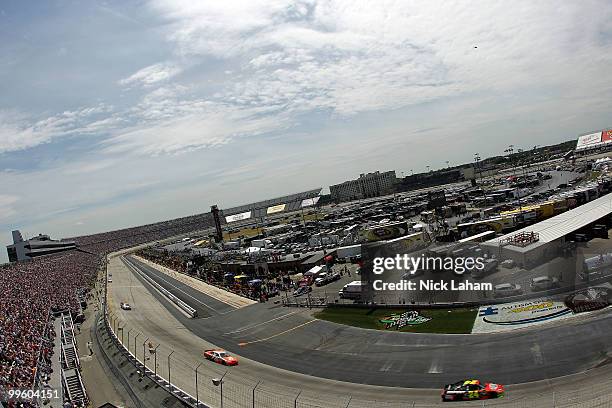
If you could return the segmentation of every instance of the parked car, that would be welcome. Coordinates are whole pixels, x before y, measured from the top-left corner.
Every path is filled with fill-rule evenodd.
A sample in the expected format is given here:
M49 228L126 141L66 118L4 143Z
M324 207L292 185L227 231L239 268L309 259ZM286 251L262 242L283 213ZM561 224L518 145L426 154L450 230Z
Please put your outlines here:
M328 273L316 278L314 282L316 286L322 286L327 285L327 284L340 279L341 277L339 273Z
M554 277L546 276L542 276L531 279L531 289L534 291L547 290L559 287L559 283L558 278Z
M523 293L523 291L520 285L516 284L506 283L502 283L504 284L499 284L494 286L494 297L498 298L501 297L506 297L519 295Z
M478 279L482 278L488 274L492 273L498 269L499 261L494 258L489 258L484 261L484 266L482 269L474 268L470 269L470 276L475 279Z
M304 285L306 286L301 286L294 291L293 294L294 297L298 297L311 292L312 291L312 287L310 286Z

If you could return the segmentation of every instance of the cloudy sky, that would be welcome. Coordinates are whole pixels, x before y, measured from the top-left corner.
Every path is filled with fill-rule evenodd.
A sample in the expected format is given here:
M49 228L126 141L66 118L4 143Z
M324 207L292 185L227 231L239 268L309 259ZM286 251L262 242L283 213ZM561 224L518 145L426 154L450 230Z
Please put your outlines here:
M555 2L357 1L224 0L220 1L139 0L130 2L68 1L23 2L0 0L0 242L9 243L9 230L19 228L29 236L43 231L60 237L119 228L206 211L212 203L226 207L339 182L371 170L423 171L425 167L470 161L475 151L484 156L500 153L510 143L523 148L572 139L578 134L612 125L612 3L608 1Z

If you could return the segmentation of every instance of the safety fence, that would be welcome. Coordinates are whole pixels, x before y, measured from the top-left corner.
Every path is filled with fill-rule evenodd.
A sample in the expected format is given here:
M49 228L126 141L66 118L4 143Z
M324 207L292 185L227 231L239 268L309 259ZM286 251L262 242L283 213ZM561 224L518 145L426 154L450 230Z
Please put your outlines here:
M213 363L202 358L196 361L191 356L157 340L145 321L130 320L130 324L122 318L122 312L114 309L108 302L104 315L104 325L113 341L136 367L141 375L148 377L189 405L200 408L387 408L435 408L448 405L442 403L436 391L431 391L431 402L422 402L423 396L417 401L410 398L410 390L406 390L406 398L386 396L383 391L377 400L364 400L345 393L331 385L325 395L308 389L307 384L302 388L292 388L280 385L273 381L265 381L247 376L238 370ZM452 406L526 408L548 407L559 408L612 408L612 376L607 375L599 381L593 381L589 388L571 388L549 386L550 391L531 394L521 391L520 396L515 396L510 390L505 398L479 401L453 403ZM187 330L178 326L175 330Z

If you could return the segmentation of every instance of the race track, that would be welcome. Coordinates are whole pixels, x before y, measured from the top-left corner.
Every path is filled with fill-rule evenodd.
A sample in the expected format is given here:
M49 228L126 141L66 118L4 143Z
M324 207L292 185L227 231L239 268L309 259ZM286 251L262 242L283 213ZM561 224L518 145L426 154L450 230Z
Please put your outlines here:
M119 312L126 323L157 339L161 343L186 344L209 343L224 348L241 357L241 365L232 371L232 375L278 383L289 388L298 389L307 384L309 389L323 395L339 394L338 384L343 384L341 393L371 398L383 387L389 400L410 398L414 401L437 402L441 385L471 376L506 384L514 384L549 379L585 371L607 362L612 354L612 315L608 310L591 314L588 319L571 319L559 324L548 324L533 330L520 330L509 333L466 335L417 334L365 330L313 319L307 310L289 309L272 303L256 304L238 310L214 299L128 256L127 262L156 281L182 300L197 308L200 318L190 319L180 312L118 258L112 258L109 265L114 281L109 287L111 302L128 301L135 307L131 312ZM201 360L202 344L181 349L195 361ZM549 380L516 388L514 396L541 383L540 393L552 386ZM603 384L612 379L608 365L597 370L604 373ZM574 383L588 380L582 377Z

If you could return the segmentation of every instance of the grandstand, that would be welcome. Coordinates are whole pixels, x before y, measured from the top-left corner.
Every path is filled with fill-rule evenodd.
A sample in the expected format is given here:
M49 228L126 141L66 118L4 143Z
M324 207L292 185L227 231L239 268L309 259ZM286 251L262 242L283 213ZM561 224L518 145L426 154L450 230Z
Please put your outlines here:
M0 266L0 353L0 390L14 388L34 390L49 384L62 383L64 400L72 406L85 406L87 399L80 377L78 360L71 357L74 346L73 322L83 319L82 305L86 305L88 294L96 280L100 266L104 264L104 258L108 253L129 247L210 228L213 224L211 214L201 214L135 227L69 239L76 243L77 249L35 258L30 261L13 263ZM59 381L54 381L52 373L61 373ZM62 329L58 336L58 327Z
M208 229L214 225L212 217L210 213L204 213L186 217L134 227L102 233L72 238L80 249L86 251L96 254L103 255L118 250L148 242L150 242L196 231Z
M303 208L316 204L322 188L318 188L312 190L253 203L230 208L222 211L224 217L224 221L228 223L241 220L252 219L262 219L267 216L284 212L290 212L297 211Z

